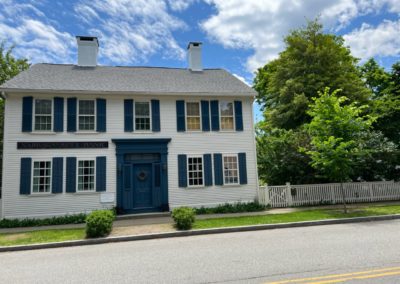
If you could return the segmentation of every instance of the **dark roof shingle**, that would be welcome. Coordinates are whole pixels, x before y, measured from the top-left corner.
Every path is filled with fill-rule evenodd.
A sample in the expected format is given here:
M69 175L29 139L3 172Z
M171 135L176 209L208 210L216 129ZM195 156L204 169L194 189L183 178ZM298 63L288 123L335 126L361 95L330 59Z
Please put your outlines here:
M120 92L145 93L177 93L206 93L246 95L251 96L255 96L255 91L231 74L222 69L206 69L202 72L193 72L187 69L154 67L110 67L106 66L88 67L80 67L75 65L57 64L35 64L25 71L3 84L0 88L7 91L13 90L54 91L110 92L116 93Z

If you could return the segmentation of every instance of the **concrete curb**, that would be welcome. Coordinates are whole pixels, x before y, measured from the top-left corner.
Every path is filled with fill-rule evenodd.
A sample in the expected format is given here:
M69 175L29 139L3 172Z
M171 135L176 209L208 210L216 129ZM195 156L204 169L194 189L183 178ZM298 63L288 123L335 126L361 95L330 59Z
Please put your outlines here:
M180 237L225 233L241 232L250 231L267 230L285 228L303 227L314 226L337 224L355 223L377 221L400 219L400 214L395 214L393 215L374 216L339 219L331 219L315 221L308 221L289 223L267 224L260 225L244 226L220 228L207 229L183 231L140 235L122 236L102 238L60 242L39 244L25 245L4 247L0 247L0 252L7 252L39 249L52 248L69 247L87 245L132 241Z

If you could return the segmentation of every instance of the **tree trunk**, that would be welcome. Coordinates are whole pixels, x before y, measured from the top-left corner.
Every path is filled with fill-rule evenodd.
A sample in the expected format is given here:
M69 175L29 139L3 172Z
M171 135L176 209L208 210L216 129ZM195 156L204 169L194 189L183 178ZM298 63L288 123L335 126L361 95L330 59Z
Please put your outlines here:
M343 182L341 182L340 185L341 190L342 198L344 213L347 214L347 209L345 195L344 187L343 186Z

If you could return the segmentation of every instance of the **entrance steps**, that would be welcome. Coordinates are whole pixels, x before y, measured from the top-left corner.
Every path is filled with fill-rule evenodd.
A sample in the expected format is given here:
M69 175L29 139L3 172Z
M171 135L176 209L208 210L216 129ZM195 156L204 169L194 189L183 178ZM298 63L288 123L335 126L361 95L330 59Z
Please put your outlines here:
M116 216L116 220L121 220L140 219L156 218L167 217L171 217L170 212L153 212L149 213L144 213L130 214L118 215Z

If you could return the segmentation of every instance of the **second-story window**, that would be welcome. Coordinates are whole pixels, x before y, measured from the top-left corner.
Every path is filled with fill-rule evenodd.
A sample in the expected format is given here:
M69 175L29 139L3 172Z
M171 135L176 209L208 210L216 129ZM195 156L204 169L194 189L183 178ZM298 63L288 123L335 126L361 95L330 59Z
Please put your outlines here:
M231 102L220 102L220 106L219 104L220 110L220 120L221 130L234 130L234 116L233 103Z
M79 108L78 113L78 129L81 131L94 131L95 129L95 101L93 100L79 100L79 105L78 103Z
M135 102L135 130L149 131L151 128L150 129L151 124L150 117L150 103L148 102Z
M192 130L201 130L201 124L200 119L201 121L200 114L200 104L197 102L187 102L186 105L186 114L187 128L189 131Z
M34 130L36 131L51 131L52 129L52 100L48 99L36 99L35 102L35 109Z

